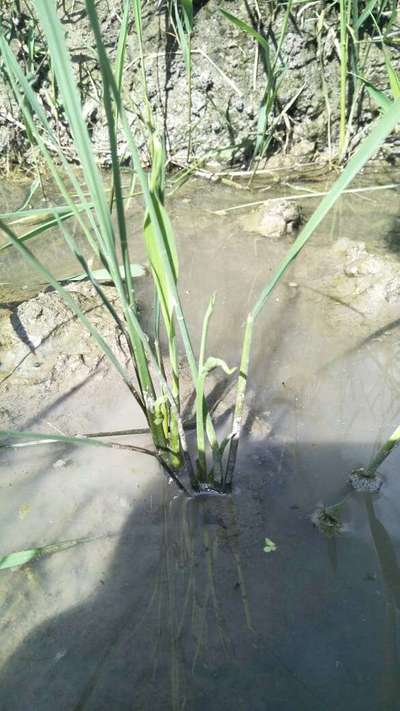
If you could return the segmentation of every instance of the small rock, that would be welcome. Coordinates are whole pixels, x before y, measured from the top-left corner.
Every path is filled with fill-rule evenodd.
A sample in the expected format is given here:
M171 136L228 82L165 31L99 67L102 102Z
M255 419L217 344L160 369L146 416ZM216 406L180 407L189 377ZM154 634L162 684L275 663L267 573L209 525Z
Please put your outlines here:
M60 468L66 467L68 463L67 460L59 459L57 461L53 463L53 468L57 469Z
M295 203L285 200L280 200L266 206L262 211L260 215L260 221L259 230L262 235L269 236L281 237L286 234L291 233L298 227L301 217L301 212L299 206Z
M385 300L389 303L398 303L400 300L400 278L397 277L388 282L385 288Z
M311 158L315 151L315 142L307 139L302 139L292 147L292 154L297 157L302 158Z
M362 256L351 261L344 266L344 272L346 276L353 277L373 275L378 274L382 267L378 258L373 255L366 253L366 256Z
M349 264L351 265L346 265L344 268L344 272L346 276L351 277L355 277L359 275L359 271L357 265L355 264Z
M293 232L299 226L301 219L301 209L297 203L283 199L269 201L258 211L250 215L246 215L241 218L241 223L246 232L257 232L266 237L271 237L280 238Z

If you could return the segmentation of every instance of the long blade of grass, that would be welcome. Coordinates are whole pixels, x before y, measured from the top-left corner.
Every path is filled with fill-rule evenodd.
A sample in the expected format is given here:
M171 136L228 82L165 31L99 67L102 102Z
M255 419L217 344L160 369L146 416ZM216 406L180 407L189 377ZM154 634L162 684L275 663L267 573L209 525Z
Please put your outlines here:
M107 269L100 269L92 271L92 276L98 283L105 282L111 282L112 280L111 276ZM129 270L132 278L137 278L145 275L145 270L143 266L138 264L130 264L130 268ZM70 281L81 281L88 278L88 274L84 273L65 278ZM119 265L119 269L122 279L125 275L125 268L123 265Z
M372 13L374 9L378 2L378 0L369 0L366 5L364 9L358 18L355 23L355 27L358 31L361 28L364 23Z
M30 431L18 431L0 430L0 438L4 438L6 441L0 444L0 448L13 448L30 447L36 445L46 445L56 443L61 443L75 445L87 445L97 447L101 447L124 450L147 455L156 459L162 467L175 483L179 489L188 494L187 489L167 463L161 449L157 451L152 451L147 448L129 444L122 444L118 442L103 441L94 437L78 436L67 436L56 434L43 434ZM9 439L14 440L26 439L29 441L13 444L8 443Z
M40 186L40 181L37 177L32 183L28 194L20 208L17 209L17 212L23 211L30 203L35 193Z
M155 227L147 210L144 222L144 239L156 289L159 304L167 333L173 380L173 391L179 404L179 368L174 319L175 315L175 291L171 292L164 268L163 261L159 252L155 232ZM164 196L164 189L165 153L161 141L153 135L151 152L152 156L152 168L150 182L151 197L162 228L163 245L168 256L170 270L174 276L174 285L176 291L179 269L178 258L174 233L166 210L163 204Z
M130 0L126 0L117 44L117 48L114 69L114 74L117 86L120 92L122 88L123 74L125 56L129 32L129 24Z
M149 98L147 82L145 61L144 58L144 40L143 35L142 12L141 0L132 0L132 3L139 48L140 63L140 67L142 78L142 85L144 94L145 114L145 122L150 131L153 131L152 113Z
M126 0L118 38L116 56L113 70L116 82L119 92L122 92L123 74L126 50L129 34L129 24L130 4L130 0ZM114 116L116 134L118 131L119 116L118 107L115 107ZM111 186L110 205L110 212L112 210L115 195L114 190L114 186L113 182Z
M104 70L107 74L109 84L115 101L119 106L121 118L133 163L141 184L146 207L148 211L155 230L155 235L160 258L162 262L168 288L174 299L174 307L193 381L195 384L197 377L197 366L187 325L182 308L179 295L175 281L175 277L164 241L163 234L163 226L160 221L160 216L157 211L152 198L147 176L144 171L126 114L112 74L109 70L109 65L101 35L98 19L93 7L88 3L87 8L96 40L99 57ZM178 421L179 426L183 432L182 424ZM157 369L158 365L155 359Z
M95 537L91 537L72 540L24 550L8 554L0 558L0 570L19 568L40 558L59 552L66 550L80 544L92 541L98 539Z
M155 392L140 337L137 331L137 321L133 304L133 293L129 267L129 256L127 246L125 219L121 195L120 171L118 161L114 119L108 79L112 77L113 83L116 87L114 76L107 61L107 71L100 56L100 67L104 81L103 102L106 111L113 170L113 181L116 199L120 240L125 268L126 286L119 273L116 252L116 241L107 199L91 146L88 132L80 111L80 102L74 82L71 63L65 43L63 31L53 3L49 0L36 1L37 11L46 35L64 106L75 141L75 145L92 201L96 206L96 215L98 219L103 241L103 255L122 303L131 341L134 349L141 387L145 399L154 400ZM91 22L96 14L94 8L90 5L88 12Z
M64 104L64 109L68 117L70 126L75 139L75 144L92 200L96 207L96 216L99 220L101 239L102 255L112 276L123 305L125 314L129 313L129 305L126 301L125 287L119 273L115 250L115 237L104 189L93 155L87 130L81 114L79 97L74 83L71 65L65 43L63 31L53 4L46 0L36 4L38 13L47 38L55 72L58 79ZM146 389L153 393L151 382L145 363L143 355L139 360L139 364L144 372ZM130 275L128 271L128 281Z
M386 49L384 53L385 57L385 62L388 76L391 90L393 97L395 100L400 98L400 73L397 72L392 62L389 54Z
M273 277L265 286L247 319L244 338L237 390L232 436L230 442L225 478L226 485L231 482L236 463L238 444L240 434L247 383L253 328L255 322L274 288L280 281L293 260L297 257L321 222L345 189L400 121L400 99L391 104L390 108L376 122L369 135L364 141L313 214L304 227L278 267Z
M47 40L49 50L55 74L58 80L58 85L64 108L74 140L74 144L80 159L82 170L93 201L96 206L96 212L103 235L110 245L114 244L115 236L104 188L94 157L87 128L82 116L82 109L75 79L65 43L65 32L56 13L56 9L53 0L35 0L35 7Z
M8 222L13 226L26 224L30 225L44 222L48 219L51 219L55 216L61 216L72 211L70 207L66 205L55 205L50 208L48 207L14 211L10 212L5 212L0 214L1 219ZM75 203L76 207L81 211L90 209L94 206L89 203L82 204L78 203Z
M74 216L75 213L71 212L66 212L62 214L57 216L52 219L44 221L36 227L32 229L18 237L19 241L22 243L27 241L31 241L37 237L41 236L50 229L54 227L57 227L59 223L69 219ZM0 251L7 249L12 246L13 246L13 242L10 241L0 246ZM0 219L4 221L4 216L1 214Z
M38 129L37 122L50 137L53 147L57 147L57 139L48 121L46 114L30 84L22 71L0 30L0 51L8 76L9 81L32 138L37 144L56 185L70 210L74 213L78 223L95 253L99 254L99 245L103 247L102 235L92 214L92 205L88 203L74 172L62 152L58 152L58 159L61 163L62 173L56 163ZM66 185L69 181L79 199L78 203L73 201ZM89 227L83 220L78 206L87 207L86 213L88 217ZM57 215L60 208L54 207L51 212ZM32 211L33 218L38 211ZM32 111L37 121L33 121Z
M207 482L207 466L205 446L205 425L207 421L207 414L205 408L205 382L208 374L217 367L221 368L227 375L231 375L235 370L235 368L229 368L225 362L219 358L209 357L203 365L198 377L196 392L196 424L198 464L198 481L203 482ZM214 473L220 482L220 471Z
M276 99L277 88L277 82L279 74L277 67L283 41L286 32L291 6L291 2L289 2L285 13L284 20L282 25L277 49L273 63L271 61L269 44L265 37L251 26L239 18L226 11L221 9L220 11L227 20L251 37L256 40L261 51L261 55L266 76L266 86L264 90L259 109L253 158L264 155L267 148L265 142L268 126L268 120Z
M398 426L373 458L369 464L366 470L366 475L371 477L375 475L378 468L384 461L388 456L394 448L398 446L400 442L400 426Z
M390 106L392 102L387 97L383 92L379 90L373 85L365 80L363 81L369 94L375 103L385 112Z
M254 318L258 316L274 286L282 277L289 265L302 249L315 230L345 189L400 121L400 100L393 102L383 116L378 119L375 125L356 153L343 170L341 174L302 230L278 268L273 278L264 289L252 310Z
M270 63L269 46L267 40L249 24L225 10L220 9L221 14L230 22L244 32L255 39L262 48L265 54L265 57L270 67Z
M197 456L197 463L199 474L204 482L207 478L207 471L205 437L207 413L205 406L204 384L205 374L203 376L203 371L206 354L206 348L208 335L209 323L213 312L215 301L215 293L211 298L206 311L203 322L199 358L198 375L196 386L196 416L195 420L196 424Z

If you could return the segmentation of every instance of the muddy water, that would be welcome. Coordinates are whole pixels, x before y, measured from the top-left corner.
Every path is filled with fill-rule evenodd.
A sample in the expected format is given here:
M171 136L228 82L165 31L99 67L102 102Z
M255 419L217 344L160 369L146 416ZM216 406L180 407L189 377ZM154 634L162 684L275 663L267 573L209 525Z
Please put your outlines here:
M24 568L0 573L2 660L0 709L52 711L55 706L69 710L130 709L281 711L396 711L399 697L400 507L399 452L395 451L382 468L384 484L379 495L351 494L346 482L351 469L366 463L381 441L400 420L400 382L397 302L388 303L373 286L385 273L364 277L345 277L335 244L339 237L366 241L370 250L397 265L395 248L399 216L398 191L346 196L294 266L257 324L246 431L240 451L235 491L231 497L180 498L146 459L108 450L42 449L1 453L1 555L17 549L67 540L91 539ZM291 241L272 241L240 230L235 210L219 216L211 212L258 199L261 195L194 182L173 199L173 214L181 253L182 294L197 343L208 294L215 290L218 300L211 325L210 352L236 364L245 313ZM111 376L100 384L87 383L48 409L43 402L31 413L34 424L50 424L66 431L73 420L79 430L120 428L141 423L122 389ZM332 504L342 499L343 532L336 539L325 539L309 519L318 503ZM276 551L263 552L266 536L276 544ZM45 254L59 269L60 251ZM271 194L293 191L293 187L273 186ZM217 423L226 428L227 413L221 410ZM374 176L375 182L395 182L392 176ZM145 280L140 288L144 306L148 288ZM138 246L137 261L144 259Z

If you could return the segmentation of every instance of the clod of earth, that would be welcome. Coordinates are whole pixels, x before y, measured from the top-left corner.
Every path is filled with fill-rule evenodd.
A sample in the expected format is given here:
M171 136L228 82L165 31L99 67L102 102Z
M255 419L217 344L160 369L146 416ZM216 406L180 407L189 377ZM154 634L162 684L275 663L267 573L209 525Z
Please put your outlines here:
M292 233L300 226L302 213L299 204L283 199L268 202L258 210L248 215L243 216L239 219L245 232L256 232L265 237L280 238Z

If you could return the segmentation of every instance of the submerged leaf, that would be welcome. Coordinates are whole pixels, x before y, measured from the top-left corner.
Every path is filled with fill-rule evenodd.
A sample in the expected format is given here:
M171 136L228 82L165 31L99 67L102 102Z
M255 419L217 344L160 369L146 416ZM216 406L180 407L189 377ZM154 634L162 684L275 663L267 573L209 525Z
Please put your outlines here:
M84 538L63 542L56 544L52 544L42 547L28 549L12 553L0 558L0 570L15 568L20 567L32 561L41 557L65 550L81 543L87 542L95 539L91 538Z
M270 539L266 537L265 540L264 552L267 553L275 552L277 549L277 547L275 543Z
M95 280L99 282L111 282L113 281L111 276L107 269L103 268L91 272ZM145 275L145 268L141 265L132 263L130 266L131 277L136 278ZM79 281L87 279L88 277L86 273L84 273L71 277L66 280L70 281ZM122 278L125 276L124 268L121 264L119 267L119 271Z

